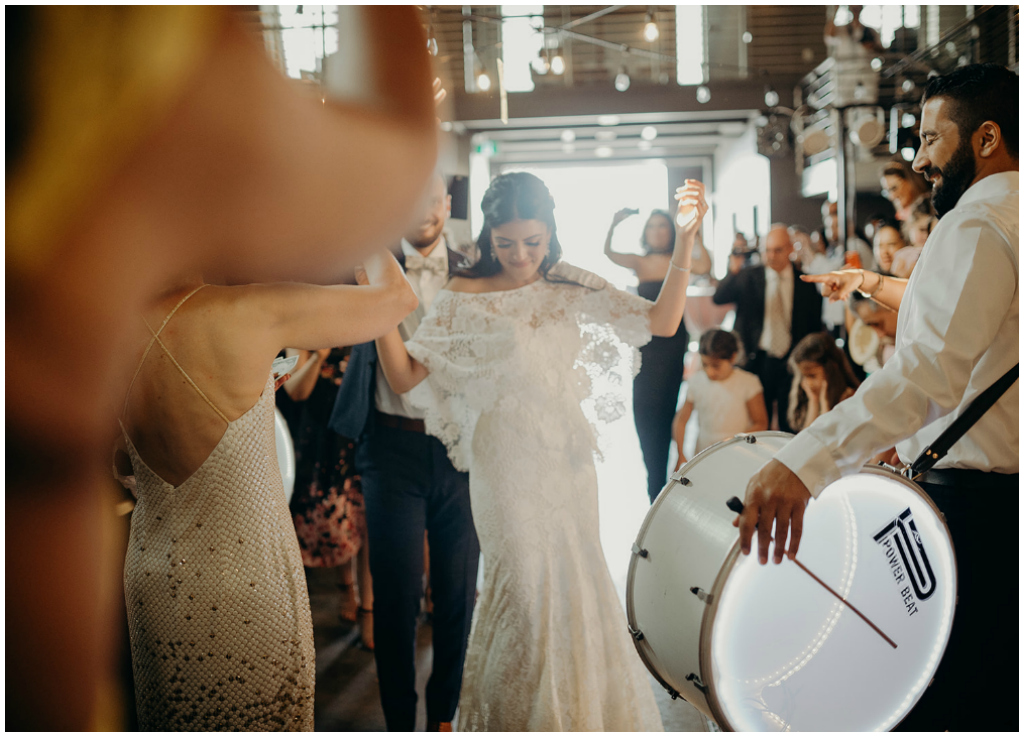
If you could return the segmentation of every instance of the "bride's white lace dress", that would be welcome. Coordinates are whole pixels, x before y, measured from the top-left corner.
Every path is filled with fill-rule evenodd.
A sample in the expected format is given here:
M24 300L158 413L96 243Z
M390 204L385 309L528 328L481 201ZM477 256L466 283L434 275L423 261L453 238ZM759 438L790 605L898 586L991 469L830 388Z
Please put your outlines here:
M552 269L551 278L570 278L586 286L538 281L516 290L481 294L441 292L407 348L431 372L408 396L426 411L427 431L443 440L456 467L469 472L473 516L484 556L485 580L475 612L465 668L457 729L465 730L662 730L662 724L647 675L627 632L625 617L605 561L599 537L595 431L583 411L588 404L599 421L613 419L624 411L620 396L593 396L592 378L618 378L623 392L631 385L629 371L639 369L638 347L651 339L647 320L651 302L614 288L591 273L561 263Z

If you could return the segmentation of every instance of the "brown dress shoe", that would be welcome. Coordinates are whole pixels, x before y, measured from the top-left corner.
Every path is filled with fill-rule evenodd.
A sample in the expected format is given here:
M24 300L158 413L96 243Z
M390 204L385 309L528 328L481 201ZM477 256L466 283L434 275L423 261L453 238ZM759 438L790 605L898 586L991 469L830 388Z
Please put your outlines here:
M453 732L451 722L428 722L426 731L431 732Z

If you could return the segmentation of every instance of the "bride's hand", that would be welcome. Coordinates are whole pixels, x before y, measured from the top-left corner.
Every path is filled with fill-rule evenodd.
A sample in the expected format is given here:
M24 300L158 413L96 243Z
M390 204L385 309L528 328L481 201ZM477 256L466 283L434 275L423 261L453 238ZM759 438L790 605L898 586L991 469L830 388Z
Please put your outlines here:
M703 183L697 180L687 179L682 187L677 188L675 198L678 202L676 217L677 245L687 245L691 250L703 219L709 208L705 198L705 187Z

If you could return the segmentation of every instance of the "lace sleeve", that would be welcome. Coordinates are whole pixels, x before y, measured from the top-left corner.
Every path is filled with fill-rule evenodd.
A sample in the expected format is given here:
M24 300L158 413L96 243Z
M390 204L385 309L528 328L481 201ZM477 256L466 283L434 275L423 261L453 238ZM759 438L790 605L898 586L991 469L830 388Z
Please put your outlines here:
M583 295L579 317L583 343L578 363L589 379L589 399L584 403L587 413L592 416L599 436L603 425L619 420L626 412L624 397L631 390L630 383L640 370L641 360L639 348L651 340L649 313L654 303L606 284L603 289L592 291Z
M504 325L500 315L490 314L465 296L442 290L406 347L410 354L429 370L428 377L406 395L411 403L424 412L427 432L444 442L455 468L467 472L472 462L472 439L479 416L494 406L497 399L497 386L502 367L512 352L511 327Z

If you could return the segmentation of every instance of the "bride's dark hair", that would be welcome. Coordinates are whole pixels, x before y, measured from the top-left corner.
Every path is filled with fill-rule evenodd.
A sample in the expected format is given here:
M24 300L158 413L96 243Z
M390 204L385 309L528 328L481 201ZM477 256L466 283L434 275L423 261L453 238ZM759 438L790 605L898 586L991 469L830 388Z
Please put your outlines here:
M484 222L476 242L480 256L477 262L467 269L457 271L456 275L471 278L489 277L499 273L502 268L494 253L491 236L492 228L519 219L541 221L547 225L550 233L549 252L540 265L540 273L547 280L549 270L561 259L562 251L557 235L557 230L554 214L555 203L547 187L541 179L527 172L512 172L500 175L493 179L482 200L481 206L484 216ZM548 281L566 282L556 277Z

